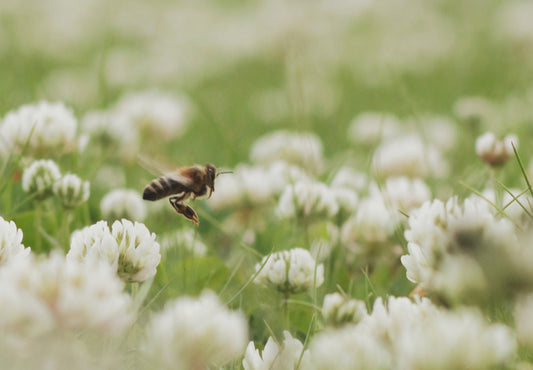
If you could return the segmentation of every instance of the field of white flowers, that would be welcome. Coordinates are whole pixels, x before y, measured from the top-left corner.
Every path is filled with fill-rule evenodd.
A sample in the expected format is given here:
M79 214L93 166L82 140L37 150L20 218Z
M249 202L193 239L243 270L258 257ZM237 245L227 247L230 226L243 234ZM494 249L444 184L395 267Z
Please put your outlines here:
M346 0L286 1L193 1L0 0L0 293L0 367L23 369L482 369L533 369L533 106L533 3L528 1L394 1ZM187 200L199 216L199 226L175 212L167 200L143 201L143 188L155 178L184 166L209 163L228 173L216 177L213 196Z

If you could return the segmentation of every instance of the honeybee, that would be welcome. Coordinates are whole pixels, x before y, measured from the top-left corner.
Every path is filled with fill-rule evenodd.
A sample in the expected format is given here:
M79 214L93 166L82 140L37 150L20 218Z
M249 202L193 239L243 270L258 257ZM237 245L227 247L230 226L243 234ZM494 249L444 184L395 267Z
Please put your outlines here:
M215 189L214 186L215 179L219 174L226 173L230 173L230 171L218 172L215 166L211 164L202 165L195 165L180 167L175 172L169 173L153 180L144 188L143 195L143 200L155 201L166 197L172 195L168 200L177 213L182 215L193 222L194 225L199 225L199 219L194 209L183 203L190 198L194 199L206 195L209 191L208 198L210 198Z

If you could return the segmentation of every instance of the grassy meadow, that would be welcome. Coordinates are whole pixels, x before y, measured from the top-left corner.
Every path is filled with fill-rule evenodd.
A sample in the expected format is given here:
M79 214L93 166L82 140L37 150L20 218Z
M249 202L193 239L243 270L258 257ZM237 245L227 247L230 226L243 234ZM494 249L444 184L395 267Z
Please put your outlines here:
M377 369L533 368L533 192L530 187L533 125L533 5L526 1L221 1L1 1L0 6L0 328L0 361L14 368L80 368ZM151 202L142 199L143 189L154 179L184 166L209 163L228 173L215 178L213 196L187 200L200 219L199 226L174 211L166 199Z

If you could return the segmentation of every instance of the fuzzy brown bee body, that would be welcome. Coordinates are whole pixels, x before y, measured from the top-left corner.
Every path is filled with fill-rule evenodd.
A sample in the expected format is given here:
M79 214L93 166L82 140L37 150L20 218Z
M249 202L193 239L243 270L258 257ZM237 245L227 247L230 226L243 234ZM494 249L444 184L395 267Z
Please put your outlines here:
M205 195L209 192L209 198L214 190L214 182L217 175L216 167L210 164L204 166L198 165L193 165L179 168L174 172L152 180L144 189L143 194L143 199L153 201L161 199L170 196L169 201L177 213L181 214L192 221L195 225L199 225L199 220L195 211L189 206L183 203L190 197L196 198Z

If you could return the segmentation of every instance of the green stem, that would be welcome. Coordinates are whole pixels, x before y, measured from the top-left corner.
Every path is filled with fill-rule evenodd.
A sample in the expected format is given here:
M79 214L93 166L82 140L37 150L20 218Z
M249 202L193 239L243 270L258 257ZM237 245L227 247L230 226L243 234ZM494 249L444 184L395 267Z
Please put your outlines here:
M5 206L4 213L5 215L9 215L11 211L12 195L13 184L13 180L9 179L7 183L7 187L4 193L5 201Z
M503 206L503 190L501 186L499 186L498 179L499 168L497 168L491 167L490 176L490 180L492 187L494 191L494 202L498 208L500 210Z
M39 202L36 204L34 216L34 230L36 230L35 252L42 252L42 239L40 229L41 231L42 223L42 204Z
M139 288L139 284L138 282L135 282L131 283L131 293L132 301L135 302L135 299L137 295Z
M71 210L64 210L62 214L61 226L60 230L59 241L61 246L66 250L68 250L69 246L70 236L70 226L73 216L73 214Z
M282 302L282 308L284 323L284 330L290 330L290 316L289 305L290 293L285 291L284 296Z

